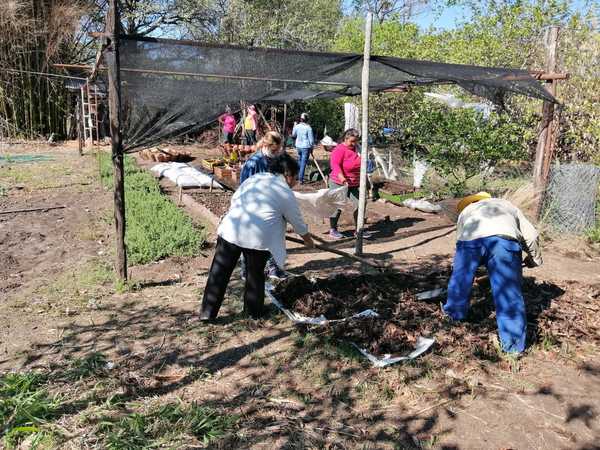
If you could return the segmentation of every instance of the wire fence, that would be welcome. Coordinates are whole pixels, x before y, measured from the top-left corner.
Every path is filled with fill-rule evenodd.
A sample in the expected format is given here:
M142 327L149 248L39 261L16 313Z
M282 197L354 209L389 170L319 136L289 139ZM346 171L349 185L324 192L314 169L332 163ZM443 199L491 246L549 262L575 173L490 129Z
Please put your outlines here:
M595 226L598 189L600 182L600 167L589 164L567 164L554 167L552 170L544 202L543 217L544 221L550 224L556 231L570 233L581 233Z

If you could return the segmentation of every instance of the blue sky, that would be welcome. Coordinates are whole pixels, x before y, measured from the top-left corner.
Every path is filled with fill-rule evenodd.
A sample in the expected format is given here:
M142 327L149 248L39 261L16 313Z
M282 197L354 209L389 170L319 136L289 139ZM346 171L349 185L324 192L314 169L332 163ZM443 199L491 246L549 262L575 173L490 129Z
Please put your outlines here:
M459 6L443 8L441 11L430 8L426 8L412 19L416 23L422 28L426 29L432 26L436 28L449 29L454 27L464 21L470 19L470 14L468 9ZM600 0L573 0L573 10L587 10L589 6L595 4L600 5ZM345 7L349 9L350 5L352 4L352 0L344 0Z

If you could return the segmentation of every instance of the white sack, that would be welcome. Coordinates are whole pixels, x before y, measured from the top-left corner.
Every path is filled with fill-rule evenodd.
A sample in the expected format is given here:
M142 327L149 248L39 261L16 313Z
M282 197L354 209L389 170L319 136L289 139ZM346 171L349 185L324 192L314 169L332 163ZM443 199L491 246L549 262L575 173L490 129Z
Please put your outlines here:
M435 205L425 200L421 199L420 200L414 199L406 199L401 203L406 207L428 213L438 213L441 209L441 205Z
M419 160L413 160L413 167L414 168L413 175L413 186L416 188L421 188L423 179L426 172L429 166L426 162Z
M159 177L165 177L180 187L210 187L212 183L212 187L222 189L222 186L209 175L203 173L185 163L171 162L157 164L150 169Z
M360 128L360 116L359 111L356 105L352 103L344 103L344 109L345 123L344 130L349 130L347 129L353 128L359 130Z
M313 193L293 192L298 202L300 209L304 214L319 218L327 218L335 214L337 210L342 208L348 200L347 197L348 186L342 186L342 187L330 189L322 189Z

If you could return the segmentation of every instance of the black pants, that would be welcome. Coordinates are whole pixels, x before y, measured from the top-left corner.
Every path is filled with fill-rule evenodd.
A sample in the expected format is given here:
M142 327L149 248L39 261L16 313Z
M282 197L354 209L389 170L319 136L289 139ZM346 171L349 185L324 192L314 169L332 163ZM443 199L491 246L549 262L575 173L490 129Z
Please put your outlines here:
M211 266L206 286L204 291L202 303L201 318L207 318L212 319L216 318L224 298L225 292L232 273L241 255L244 255L247 273L246 278L244 298L244 311L254 318L259 318L262 314L264 303L264 292L265 278L264 271L266 263L270 256L269 251L242 248L223 239L218 236L215 254Z

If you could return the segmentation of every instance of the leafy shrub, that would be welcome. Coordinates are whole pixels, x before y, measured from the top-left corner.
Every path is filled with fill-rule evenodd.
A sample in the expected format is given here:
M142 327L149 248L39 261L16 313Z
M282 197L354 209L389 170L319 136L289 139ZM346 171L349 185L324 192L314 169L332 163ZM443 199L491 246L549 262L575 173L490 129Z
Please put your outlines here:
M136 167L133 158L125 157L124 166L125 174L126 241L128 261L131 265L148 263L169 256L194 256L205 240L205 232L196 228L189 217L184 214L180 209L161 193L160 188L153 176ZM100 174L102 182L106 187L112 186L112 162L109 154L100 154Z
M414 109L406 118L404 125L403 141L405 146L411 148L432 164L435 169L448 179L452 191L457 194L461 194L466 190L467 180L493 167L500 161L516 161L526 158L526 145L520 125L511 120L508 114L491 113L487 119L480 112L469 109L451 109L428 103L422 103L420 107Z

